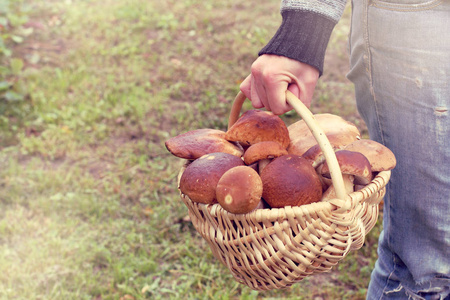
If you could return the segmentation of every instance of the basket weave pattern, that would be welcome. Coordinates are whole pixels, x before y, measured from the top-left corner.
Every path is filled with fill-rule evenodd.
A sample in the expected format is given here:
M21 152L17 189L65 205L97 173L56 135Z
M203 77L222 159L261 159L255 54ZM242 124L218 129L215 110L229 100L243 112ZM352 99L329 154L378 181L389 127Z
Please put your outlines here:
M378 219L378 205L385 194L385 187L390 177L390 170L379 173L370 184L358 191L349 194L345 200L336 199L329 202L319 202L297 207L288 207L273 209L259 209L247 214L238 215L227 212L218 204L207 205L193 202L185 195L181 194L181 198L188 208L189 214L194 227L208 243L215 257L228 267L236 280L256 290L268 290L286 288L310 275L328 271L347 255L350 250L356 250L362 247L366 233L372 229Z

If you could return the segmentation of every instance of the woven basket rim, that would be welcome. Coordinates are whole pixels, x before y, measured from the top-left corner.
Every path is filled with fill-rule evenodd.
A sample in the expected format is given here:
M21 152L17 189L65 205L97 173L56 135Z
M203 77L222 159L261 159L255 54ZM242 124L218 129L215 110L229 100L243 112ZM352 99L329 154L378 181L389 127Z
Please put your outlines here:
M372 181L361 189L348 194L344 200L338 199L333 199L329 201L322 201L306 204L299 206L287 206L279 208L267 208L257 209L245 214L234 214L224 209L219 203L207 204L199 203L192 200L180 191L179 186L180 179L185 169L192 161L189 161L184 164L179 173L178 178L178 189L181 197L200 207L206 208L209 213L212 217L225 216L231 220L240 220L244 218L259 222L267 221L272 222L277 220L284 219L289 215L294 214L298 216L306 215L312 212L336 212L345 213L353 209L355 205L368 200L386 185L390 178L391 171L382 171L376 174ZM381 200L379 198L376 204L378 204Z

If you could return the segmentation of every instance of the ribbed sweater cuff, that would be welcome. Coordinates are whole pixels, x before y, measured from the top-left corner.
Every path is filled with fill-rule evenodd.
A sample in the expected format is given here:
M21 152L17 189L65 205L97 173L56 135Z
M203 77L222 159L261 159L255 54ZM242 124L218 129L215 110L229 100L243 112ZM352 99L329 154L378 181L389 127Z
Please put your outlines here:
M276 33L266 46L259 52L259 55L266 54L273 54L287 57L302 62L306 63L318 69L321 76L323 72L323 66L326 48L331 34L336 22L322 15L310 11L296 10L286 10L282 12L282 23Z

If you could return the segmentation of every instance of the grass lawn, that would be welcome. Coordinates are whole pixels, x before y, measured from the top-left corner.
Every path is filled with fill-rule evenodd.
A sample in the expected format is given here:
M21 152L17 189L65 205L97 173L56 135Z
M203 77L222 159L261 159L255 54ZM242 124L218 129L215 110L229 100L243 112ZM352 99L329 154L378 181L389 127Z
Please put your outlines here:
M193 0L169 1L141 0L24 0L29 16L26 26L34 32L14 47L13 56L24 60L19 75L27 96L19 101L0 101L0 299L124 299L363 299L376 256L376 242L380 226L371 231L363 248L350 254L332 273L310 277L284 291L257 292L237 283L225 267L215 260L207 245L186 219L187 211L176 190L176 176L183 162L169 154L163 144L168 138L192 129L203 128L225 129L230 105L259 50L271 37L280 23L279 1ZM325 72L318 85L311 110L315 113L331 112L355 123L365 135L366 127L356 112L352 87L345 77L348 66L346 48L350 10L348 10L332 35L326 59ZM282 116L288 125L299 119L293 112Z

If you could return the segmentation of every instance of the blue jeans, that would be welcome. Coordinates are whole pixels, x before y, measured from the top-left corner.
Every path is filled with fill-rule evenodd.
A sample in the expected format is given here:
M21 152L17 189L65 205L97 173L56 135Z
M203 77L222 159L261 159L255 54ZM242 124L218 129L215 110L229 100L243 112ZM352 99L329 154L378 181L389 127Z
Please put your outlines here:
M387 189L383 213L383 230L379 238L378 257L368 290L367 299L449 299L450 282L450 114L448 110L450 106L450 0L353 0L352 25L349 41L351 67L348 78L354 83L358 110L368 126L370 138L386 145L395 153L398 162Z

